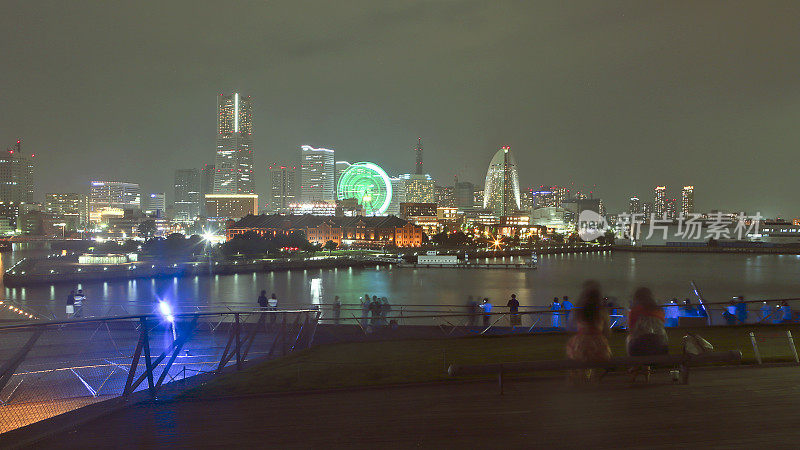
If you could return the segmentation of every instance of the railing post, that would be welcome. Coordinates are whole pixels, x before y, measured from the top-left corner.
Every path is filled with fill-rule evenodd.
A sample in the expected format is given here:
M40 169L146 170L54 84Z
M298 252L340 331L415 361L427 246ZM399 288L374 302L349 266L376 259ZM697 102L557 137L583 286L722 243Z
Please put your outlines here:
M752 345L753 346L754 354L756 358L757 364L761 365L763 363L762 362L757 342L755 336L754 332L751 331L749 334Z
M145 358L146 372L148 384L148 389L150 393L151 397L155 397L155 389L153 373L153 367L151 359L150 349L149 342L149 333L147 327L146 321L146 317L141 317L141 324L143 335L143 347Z
M791 350L796 364L800 364L800 359L798 358L798 354L792 335L790 330L786 330L787 339L788 339L789 346Z
M240 322L239 313L235 313L235 349L237 370L242 370L242 364L240 346L241 348L240 333Z

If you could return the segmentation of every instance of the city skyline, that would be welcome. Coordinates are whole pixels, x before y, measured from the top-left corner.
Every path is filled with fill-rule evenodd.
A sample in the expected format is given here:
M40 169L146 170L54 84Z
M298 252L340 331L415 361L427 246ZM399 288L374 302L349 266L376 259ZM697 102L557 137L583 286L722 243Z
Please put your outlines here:
M187 4L176 1L155 10L127 5L115 12L93 5L57 5L46 9L34 4L14 4L0 20L7 33L0 49L15 60L0 73L0 84L6 89L0 117L0 142L13 143L20 137L41 161L36 180L41 202L41 192L79 192L90 179L132 180L148 192L169 192L175 168L199 167L214 160L215 94L241 92L254 96L256 193L268 193L266 167L304 142L334 148L341 159L378 161L390 173L408 173L417 137L425 139L425 170L439 180L459 179L479 184L492 149L508 144L517 155L522 186L577 183L598 186L610 210L624 210L631 191L644 195L656 181L671 186L695 185L704 195L697 197L697 209L739 209L789 217L799 215L791 192L781 188L800 159L792 150L800 135L792 120L797 107L790 100L800 69L791 57L800 47L793 18L800 4L770 9L738 4L719 9L705 4L669 4L656 14L649 8L621 3L544 5L416 2L351 9L320 4L312 19L298 6L248 8L244 15L238 5L192 5L193 22L186 19ZM584 24L605 28L587 43ZM452 49L443 54L431 41L441 41ZM140 23L147 23L154 32L142 37ZM752 155L758 153L760 168L752 167ZM647 28L647 45L636 37ZM69 51L51 43L70 42ZM235 26L235 40L226 30ZM308 67L329 67L323 73ZM407 74L410 59L415 70Z

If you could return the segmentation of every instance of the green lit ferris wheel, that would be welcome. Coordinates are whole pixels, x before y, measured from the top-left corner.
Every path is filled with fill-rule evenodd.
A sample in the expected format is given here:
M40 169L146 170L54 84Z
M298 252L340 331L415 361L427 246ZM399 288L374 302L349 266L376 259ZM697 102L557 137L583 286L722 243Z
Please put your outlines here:
M390 179L384 170L376 164L368 162L359 162L349 166L340 176L337 186L337 198L341 200L355 198L364 210L365 215L380 215L385 214L391 202L392 196L392 188Z

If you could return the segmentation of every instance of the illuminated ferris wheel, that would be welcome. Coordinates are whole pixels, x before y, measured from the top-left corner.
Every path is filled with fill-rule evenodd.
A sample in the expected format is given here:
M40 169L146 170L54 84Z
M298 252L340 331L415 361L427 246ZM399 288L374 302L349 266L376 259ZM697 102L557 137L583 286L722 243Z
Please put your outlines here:
M368 162L359 162L349 166L340 176L337 186L337 199L342 200L355 198L364 210L365 215L381 215L385 214L391 202L392 196L392 188L390 179L384 170L376 164Z

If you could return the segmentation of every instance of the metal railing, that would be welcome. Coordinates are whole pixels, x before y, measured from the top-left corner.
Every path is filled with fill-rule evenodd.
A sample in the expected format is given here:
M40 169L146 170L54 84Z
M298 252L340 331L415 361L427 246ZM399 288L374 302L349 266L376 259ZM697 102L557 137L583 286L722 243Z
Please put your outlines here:
M281 356L310 345L317 328L319 310L298 309L269 311L257 310L242 310L231 312L208 311L162 315L148 314L19 324L0 326L0 415L0 434L102 400L114 398L128 399L134 393L144 391L153 399L167 384L183 380L199 374L217 374L227 370L240 370L253 360Z

